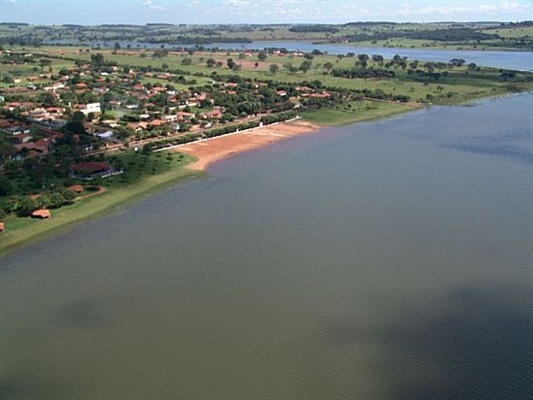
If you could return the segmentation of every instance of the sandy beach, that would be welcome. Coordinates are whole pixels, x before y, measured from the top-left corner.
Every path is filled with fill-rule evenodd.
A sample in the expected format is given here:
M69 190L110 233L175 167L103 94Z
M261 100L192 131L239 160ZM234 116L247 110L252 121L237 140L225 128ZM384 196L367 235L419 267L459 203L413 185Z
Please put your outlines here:
M174 150L195 156L199 160L189 165L189 169L204 170L214 163L236 154L260 148L279 141L298 136L314 132L320 128L320 125L299 120L297 121L281 123L217 137L176 147Z

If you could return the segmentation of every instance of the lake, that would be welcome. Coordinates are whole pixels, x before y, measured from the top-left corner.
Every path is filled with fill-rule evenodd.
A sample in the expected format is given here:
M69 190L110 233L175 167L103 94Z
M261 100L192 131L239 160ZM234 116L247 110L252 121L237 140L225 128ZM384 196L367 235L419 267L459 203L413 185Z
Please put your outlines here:
M328 129L233 157L212 167L210 177L167 190L113 215L83 225L2 260L0 274L0 398L5 399L167 399L171 398L276 399L284 398L373 399L453 398L472 399L533 398L533 354L533 93L484 100L467 107L433 107L390 119Z

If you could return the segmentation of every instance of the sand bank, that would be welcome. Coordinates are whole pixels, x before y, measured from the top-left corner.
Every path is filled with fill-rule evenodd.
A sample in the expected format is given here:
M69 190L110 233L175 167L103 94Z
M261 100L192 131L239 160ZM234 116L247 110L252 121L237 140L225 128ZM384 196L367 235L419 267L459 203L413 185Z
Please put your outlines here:
M276 124L217 137L176 147L174 150L195 156L198 160L187 166L192 169L204 170L214 163L234 155L244 152L260 148L279 141L309 133L314 132L322 126L299 120L297 121Z

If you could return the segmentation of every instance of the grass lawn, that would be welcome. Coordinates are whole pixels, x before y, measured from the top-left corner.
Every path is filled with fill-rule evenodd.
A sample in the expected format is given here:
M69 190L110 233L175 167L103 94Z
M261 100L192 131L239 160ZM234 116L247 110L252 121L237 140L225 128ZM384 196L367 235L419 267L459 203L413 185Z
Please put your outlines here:
M404 104L366 101L355 101L343 107L307 111L302 114L303 119L307 121L324 125L336 126L386 117L418 109Z
M513 27L501 28L493 30L491 29L483 31L484 33L493 34L497 34L503 37L508 38L520 38L528 36L533 38L533 26L522 26L520 27Z

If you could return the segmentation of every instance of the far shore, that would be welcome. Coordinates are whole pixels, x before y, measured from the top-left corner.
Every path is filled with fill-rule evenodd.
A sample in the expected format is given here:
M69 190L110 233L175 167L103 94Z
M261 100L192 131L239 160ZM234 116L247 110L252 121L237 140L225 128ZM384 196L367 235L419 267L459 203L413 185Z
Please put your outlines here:
M188 154L196 157L196 161L188 165L188 168L196 170L206 170L208 167L217 162L237 154L264 147L273 143L280 141L314 132L315 132L323 126L300 120L275 124L217 137L174 147L171 151L175 151Z

